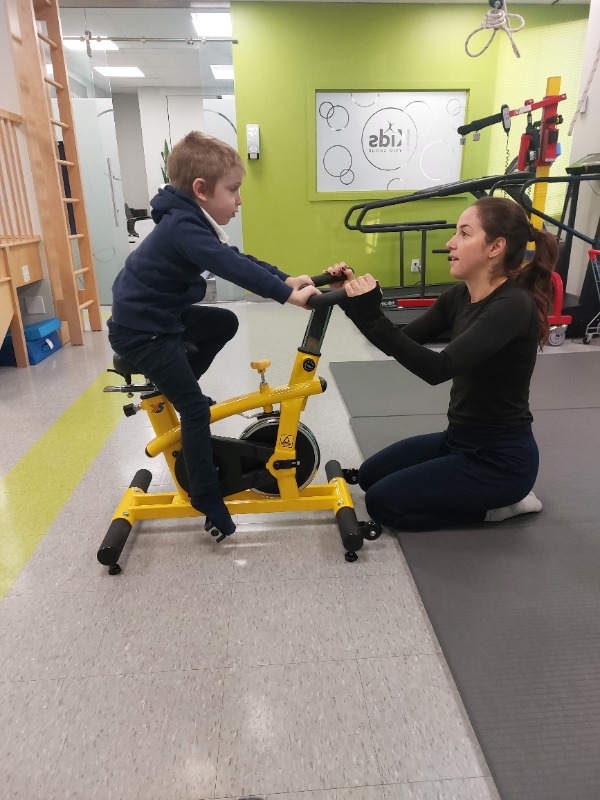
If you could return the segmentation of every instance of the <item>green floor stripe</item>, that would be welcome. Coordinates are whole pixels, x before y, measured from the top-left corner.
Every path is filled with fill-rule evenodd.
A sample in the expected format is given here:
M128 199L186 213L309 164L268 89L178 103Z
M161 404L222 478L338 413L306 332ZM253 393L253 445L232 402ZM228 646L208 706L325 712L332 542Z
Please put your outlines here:
M0 535L0 600L5 596L63 507L68 501L83 476L105 445L110 435L123 415L123 397L119 394L102 393L107 381L106 374L102 373L46 432L26 454L0 481L0 508L2 513L3 529Z

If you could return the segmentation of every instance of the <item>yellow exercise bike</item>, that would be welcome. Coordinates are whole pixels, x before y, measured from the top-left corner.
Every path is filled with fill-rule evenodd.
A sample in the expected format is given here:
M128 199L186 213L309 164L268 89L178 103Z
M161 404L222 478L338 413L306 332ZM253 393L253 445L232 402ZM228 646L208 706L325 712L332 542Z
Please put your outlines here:
M358 522L347 484L357 483L357 469L343 469L338 461L332 460L324 465L328 484L311 485L320 464L319 446L314 434L299 421L309 396L323 393L328 384L316 374L322 344L334 305L346 296L343 290L328 290L309 299L309 306L313 309L287 385L270 387L264 375L271 362L267 360L252 361L251 366L260 376L259 390L211 405L211 424L234 415L256 410L256 420L237 438L212 436L213 453L222 494L231 515L322 510L334 513L348 562L355 561L364 540L375 540L381 535L381 525L372 521ZM181 444L180 422L173 406L151 382L133 383L132 376L141 373L115 354L113 371L123 377L125 384L105 387L104 392L140 393L140 403L123 406L126 417L144 410L149 416L155 435L146 447L146 455L152 458L164 455L176 488L175 492L147 493L153 475L146 469L139 470L121 499L97 555L98 560L112 576L122 571L118 561L133 525L140 520L203 516L190 505L188 480ZM205 527L219 542L226 538L207 518ZM331 282L331 276L322 275L313 279L316 286Z

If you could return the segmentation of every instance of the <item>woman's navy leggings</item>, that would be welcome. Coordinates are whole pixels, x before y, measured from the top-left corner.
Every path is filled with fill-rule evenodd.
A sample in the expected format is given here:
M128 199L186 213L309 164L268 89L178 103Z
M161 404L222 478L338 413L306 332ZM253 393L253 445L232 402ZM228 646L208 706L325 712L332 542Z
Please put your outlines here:
M390 528L404 530L430 530L483 522L487 510L514 504L524 498L533 488L537 475L539 463L538 449L530 425L506 431L476 431L450 426L446 431L412 437L389 446L366 460L359 470L359 484L364 491L367 510L372 519Z

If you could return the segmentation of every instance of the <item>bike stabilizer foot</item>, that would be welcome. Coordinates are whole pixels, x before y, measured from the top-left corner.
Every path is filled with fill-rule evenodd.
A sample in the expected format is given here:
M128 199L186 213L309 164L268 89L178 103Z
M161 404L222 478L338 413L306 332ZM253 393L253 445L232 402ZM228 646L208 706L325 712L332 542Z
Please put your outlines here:
M345 557L347 561L355 561L357 557L355 553L363 547L363 536L353 506L343 505L336 512L336 519L342 542L347 552ZM325 465L325 470L328 480L339 479L345 482L344 471L338 461L332 460Z
M114 575L121 571L118 560L124 547L132 527L132 522L124 517L118 517L112 521L97 554L97 558L100 564L109 567L109 574ZM152 479L152 475L148 470L142 469L137 472L131 482L129 489L139 489L146 493Z

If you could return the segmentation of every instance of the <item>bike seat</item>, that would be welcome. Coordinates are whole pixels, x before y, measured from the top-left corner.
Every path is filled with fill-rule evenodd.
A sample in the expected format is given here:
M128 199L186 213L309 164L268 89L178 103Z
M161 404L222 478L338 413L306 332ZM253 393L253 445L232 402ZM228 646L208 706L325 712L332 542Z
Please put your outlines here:
M133 364L124 358L115 353L113 355L113 365L115 372L116 372L124 377L130 378L131 375L136 375L143 374L143 372Z
M131 362L115 353L113 353L113 366L115 371L130 381L131 375L144 375L144 372L137 367ZM188 342L184 342L183 345L187 358L198 353L198 348L193 344Z

